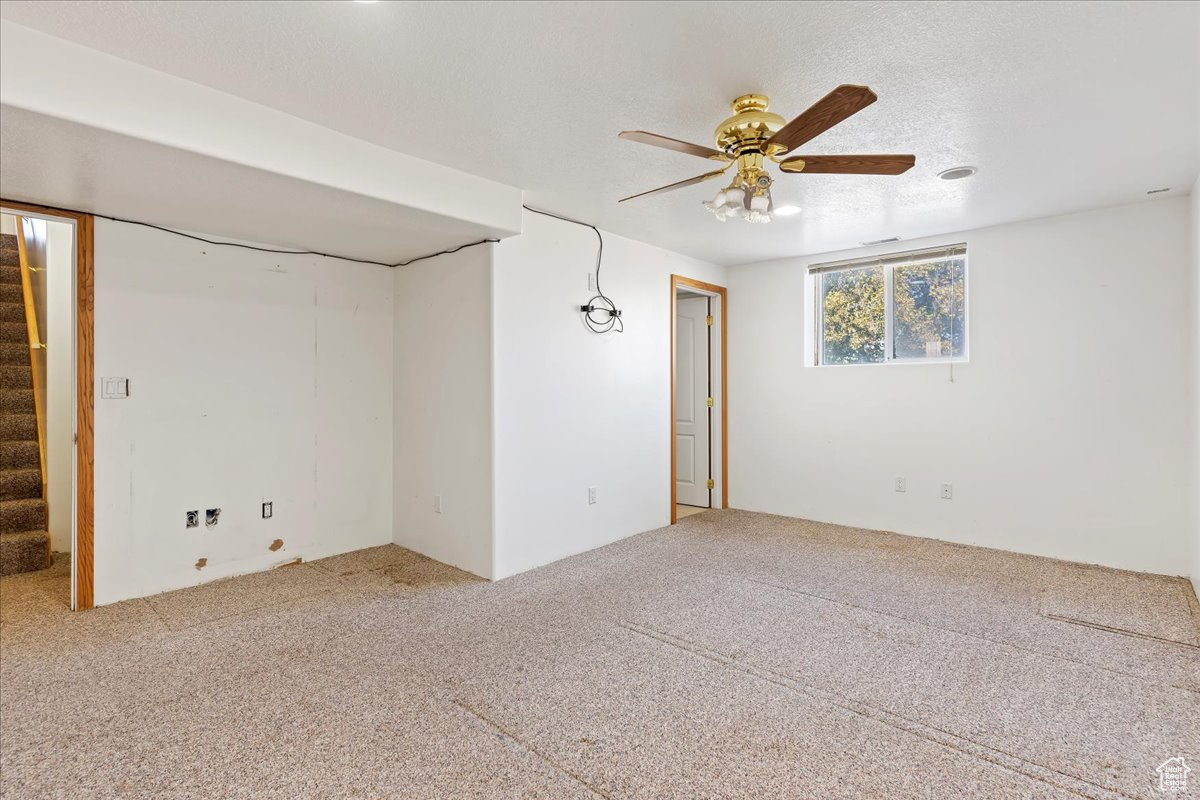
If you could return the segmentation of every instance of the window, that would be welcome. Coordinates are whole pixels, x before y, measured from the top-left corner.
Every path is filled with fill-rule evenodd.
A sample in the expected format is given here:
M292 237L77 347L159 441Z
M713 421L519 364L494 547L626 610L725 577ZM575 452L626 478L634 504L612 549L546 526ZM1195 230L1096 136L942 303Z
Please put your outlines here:
M810 267L815 279L816 313L816 365L831 365L964 360L967 353L966 318L966 245L955 245L941 248Z

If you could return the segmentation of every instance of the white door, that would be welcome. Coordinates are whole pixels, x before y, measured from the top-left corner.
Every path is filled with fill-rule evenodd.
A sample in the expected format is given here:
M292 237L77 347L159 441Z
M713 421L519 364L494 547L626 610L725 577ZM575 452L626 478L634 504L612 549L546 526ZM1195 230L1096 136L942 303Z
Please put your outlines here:
M707 484L710 477L709 437L710 433L708 400L709 394L709 329L706 322L709 300L703 297L677 299L676 336L676 501L681 504L704 507L710 507L710 491Z

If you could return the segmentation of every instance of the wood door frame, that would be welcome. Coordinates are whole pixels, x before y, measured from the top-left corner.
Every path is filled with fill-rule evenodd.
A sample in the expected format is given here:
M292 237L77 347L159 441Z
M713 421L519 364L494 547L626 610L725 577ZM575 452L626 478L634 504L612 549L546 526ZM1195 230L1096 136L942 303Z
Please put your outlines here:
M689 288L716 295L720 301L720 394L721 490L720 509L728 508L728 436L727 343L727 288L678 275L672 273L670 283L670 410L670 521L672 525L677 521L676 508L677 489L676 484L677 456L676 451L676 398L677 370L676 345L677 292L679 288Z
M94 286L94 217L90 214L0 198L0 206L18 212L22 211L74 221L76 280L75 286L76 302L76 470L75 483L76 505L75 536L72 555L75 611L94 608Z

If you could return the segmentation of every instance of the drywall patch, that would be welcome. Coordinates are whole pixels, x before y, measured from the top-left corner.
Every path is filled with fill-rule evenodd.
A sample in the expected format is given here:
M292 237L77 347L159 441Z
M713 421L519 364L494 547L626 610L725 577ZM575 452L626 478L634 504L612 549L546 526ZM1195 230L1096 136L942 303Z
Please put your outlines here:
M203 569L207 564L207 558L199 558L194 565L197 570Z
M282 548L284 543L282 539L276 539L269 545L269 550L273 552L277 551Z

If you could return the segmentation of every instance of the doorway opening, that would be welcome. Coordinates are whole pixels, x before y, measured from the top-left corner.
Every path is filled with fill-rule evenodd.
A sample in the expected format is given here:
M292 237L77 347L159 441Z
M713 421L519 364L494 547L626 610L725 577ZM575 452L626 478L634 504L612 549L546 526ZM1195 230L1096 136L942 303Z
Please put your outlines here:
M39 582L42 591L74 610L93 608L93 345L93 216L0 199L0 220L3 230L3 258L0 275L0 512L0 575L26 575Z
M671 275L670 349L671 365L671 480L670 523L708 509L728 507L726 336L726 289L722 287L677 275Z

